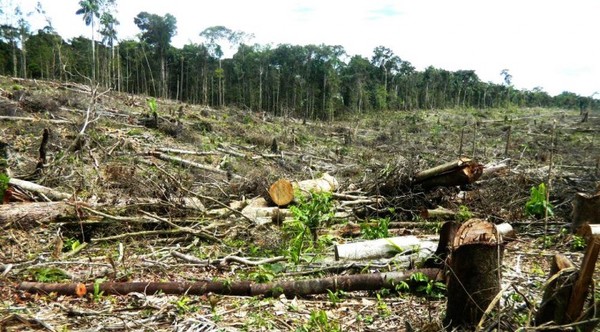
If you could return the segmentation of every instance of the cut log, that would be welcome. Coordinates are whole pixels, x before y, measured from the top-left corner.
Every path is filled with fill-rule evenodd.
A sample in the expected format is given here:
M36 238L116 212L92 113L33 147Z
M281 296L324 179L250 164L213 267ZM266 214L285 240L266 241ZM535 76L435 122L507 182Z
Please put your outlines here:
M444 320L444 325L450 330L454 328L472 330L479 322L488 306L500 291L500 286L503 246L501 237L492 223L476 219L471 219L460 226L455 235L449 265L448 297L446 314Z
M422 273L431 280L439 280L442 272L438 269L417 269L406 272L392 272L337 276L319 279L286 281L260 284L248 281L233 282L222 280L195 282L197 283L173 282L106 282L99 284L99 291L106 295L123 295L135 292L150 295L159 293L170 294L204 295L208 293L239 296L261 296L277 297L283 294L288 298L304 296L314 294L324 294L329 291L334 292L340 290L348 292L352 291L367 290L393 289L398 283L407 281L416 273ZM55 292L59 295L76 295L74 284L43 283L33 282L23 282L18 286L19 290L35 293L46 293ZM85 287L90 294L94 291L94 284L89 284Z
M253 221L258 225L262 225L264 224L273 222L279 224L288 216L290 215L288 209L283 209L276 207L269 206L268 202L262 197L258 197L250 201L250 202L247 206L243 208L241 212L244 216Z
M403 236L398 237L372 240L335 245L334 249L335 253L335 260L357 260L377 258L388 258L405 251L416 250L434 252L437 245L434 241L421 240L414 236Z
M440 186L448 187L452 186L469 184L475 182L482 174L483 170L483 166L475 161L467 158L460 158L459 160L446 163L427 170L421 171L415 175L413 183L415 184L419 184L424 188L430 188Z
M304 195L308 195L312 192L319 193L324 192L328 192L332 193L337 189L339 185L337 180L332 176L326 173L324 173L320 178L316 179L312 179L300 181L296 183L291 183L294 187L294 191L298 191Z
M573 232L579 232L579 229L587 224L600 224L600 192L593 195L582 193L577 193L572 202L572 222L571 224Z
M270 187L268 191L270 197L273 203L278 206L285 206L289 204L293 201L294 197L294 189L291 182L286 179L280 179L273 183Z

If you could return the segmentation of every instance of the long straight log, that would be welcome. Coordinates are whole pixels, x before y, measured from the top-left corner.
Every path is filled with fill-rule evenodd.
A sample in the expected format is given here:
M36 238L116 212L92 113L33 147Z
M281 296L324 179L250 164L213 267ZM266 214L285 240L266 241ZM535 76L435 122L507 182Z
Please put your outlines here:
M422 273L432 280L438 280L441 276L441 269L417 269L412 271L349 275L307 280L286 281L260 284L248 281L227 282L223 280L198 282L194 283L176 282L106 282L99 284L99 290L108 295L124 295L135 292L151 295L161 292L167 294L177 294L202 295L210 293L226 295L245 296L256 296L260 295L274 297L283 294L287 297L302 296L313 294L323 294L329 291L334 292L340 290L349 292L363 290L393 289L398 283L409 280L414 273ZM74 291L75 287L71 284L42 283L34 282L23 282L18 286L19 290L35 293L46 293L55 292L59 295L77 295ZM94 292L94 284L87 284L86 288L89 293Z
M77 219L77 214L75 208L66 202L60 201L58 202L40 202L22 203L0 204L0 225L5 225L13 223L18 223L21 227L28 228L44 223L59 221L73 220Z
M357 242L341 244L334 247L335 253L335 260L357 260L375 258L381 258L390 257L402 251L413 250L419 250L430 249L432 253L435 249L437 244L431 241L426 241L419 239L415 236L402 236L398 237L380 239Z
M206 171L223 175L227 176L227 171L198 163L181 158L176 157L167 155L156 151L149 151L148 154L162 160L175 162L183 165L192 167L200 169ZM235 178L240 178L240 175L231 174Z

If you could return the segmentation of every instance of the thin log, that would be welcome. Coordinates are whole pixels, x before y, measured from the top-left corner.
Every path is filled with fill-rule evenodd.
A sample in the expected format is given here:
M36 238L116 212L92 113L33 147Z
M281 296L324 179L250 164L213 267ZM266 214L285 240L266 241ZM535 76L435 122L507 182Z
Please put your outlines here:
M221 154L221 152L215 151L197 151L187 150L168 148L155 148L156 151L167 153L185 154L196 155L204 156L205 155L212 155Z
M393 289L398 283L409 280L414 273L422 273L432 280L439 280L441 276L441 269L417 269L405 272L392 272L337 276L318 279L285 281L261 284L248 281L242 281L232 282L224 280L208 281L202 281L194 283L174 282L106 282L99 284L99 290L108 295L124 295L134 292L150 295L159 293L170 294L204 295L208 293L239 296L260 296L277 297L283 294L287 297L304 296L315 294L323 294L329 291L334 292L341 290L347 292L365 290ZM55 292L59 295L66 295L71 296L76 295L74 284L41 283L35 282L23 282L18 286L19 290L35 293L44 293ZM94 292L94 284L89 284L85 286L89 293Z
M201 164L195 162L180 158L172 156L167 155L163 153L156 151L149 151L148 154L152 156L165 161L169 161L179 163L183 165L192 167L200 169L206 171L227 176L228 176L228 172L224 170ZM239 175L231 174L235 178L241 178Z
M90 293L93 293L93 285L89 288L85 284L79 283L50 283L28 282L24 282L19 285L19 289L32 293L46 294L55 293L58 295L65 295L82 297L87 293L89 289Z
M493 224L477 219L471 219L460 226L456 233L453 243L453 249L450 257L449 272L447 309L443 324L450 330L455 328L472 330L478 324L489 305L494 299L500 290L500 284L503 248L501 237Z
M380 239L350 243L335 245L334 249L335 253L335 260L356 260L376 258L382 258L391 257L401 252L412 250L420 250L429 249L433 252L437 243L430 241L421 240L414 236L401 236L390 238Z
M459 160L440 165L430 169L417 173L415 176L414 184L419 184L425 188L430 188L438 186L448 187L452 186L469 184L475 182L482 174L484 167L477 162L467 158L460 158Z
M52 200L62 200L67 199L71 197L71 195L66 193L61 192L54 189L39 185L35 183L27 181L14 178L9 178L9 185L17 186L23 189L43 195L47 197Z
M333 193L339 186L338 181L332 176L326 173L324 173L320 178L316 179L310 179L292 183L295 192L297 191L304 195L308 195L312 192L318 192L316 193L326 192Z
M423 219L454 219L456 215L456 212L452 210L439 206L437 208L433 209L423 209L420 214Z
M73 122L68 120L52 119L35 118L29 117L4 116L0 116L0 120L11 121L20 121L39 122L43 122L59 124L72 124Z
M274 223L281 223L289 213L287 209L280 209L279 207L275 207L269 206L268 202L262 197L258 197L250 201L250 202L247 206L243 208L241 212L244 217L250 220L258 225L261 225L273 222Z

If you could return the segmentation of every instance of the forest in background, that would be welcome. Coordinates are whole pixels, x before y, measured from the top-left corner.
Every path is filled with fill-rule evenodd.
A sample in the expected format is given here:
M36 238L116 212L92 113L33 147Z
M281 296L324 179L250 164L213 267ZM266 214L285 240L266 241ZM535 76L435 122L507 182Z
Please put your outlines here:
M512 84L512 77L508 69L502 71L503 84L481 81L474 70L449 71L431 66L421 71L385 46L376 46L370 59L359 55L348 55L342 45L267 45L251 44L252 34L219 26L208 27L199 34L205 42L185 44L181 49L171 45L171 38L177 33L177 19L169 14L162 16L141 11L133 20L140 30L139 40L118 40L117 35L118 22L114 16L115 0L85 0L79 2L80 8L77 12L88 26L91 39L81 36L65 41L53 28L50 18L46 17L47 27L33 32L28 21L32 15L46 15L39 2L35 12L25 13L19 7L11 8L0 1L3 20L0 30L0 75L95 84L118 91L177 100L184 102L219 107L227 105L280 116L328 120L348 115L372 111L459 108L552 107L583 110L600 109L600 100L566 91L556 96L551 96L540 87L529 90L516 89ZM224 58L225 47L237 50L231 58ZM95 41L91 31L97 31L102 40Z

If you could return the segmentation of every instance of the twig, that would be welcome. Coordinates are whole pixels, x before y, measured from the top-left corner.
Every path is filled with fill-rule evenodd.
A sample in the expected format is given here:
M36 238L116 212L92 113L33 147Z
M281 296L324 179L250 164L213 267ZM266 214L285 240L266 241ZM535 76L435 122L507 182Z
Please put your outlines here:
M158 216L152 213L147 212L142 210L140 212L147 216L166 223L180 231L188 233L205 238L211 240L215 242L222 243L222 241L214 236L203 230L198 230L188 227L183 227L176 224L167 219Z

